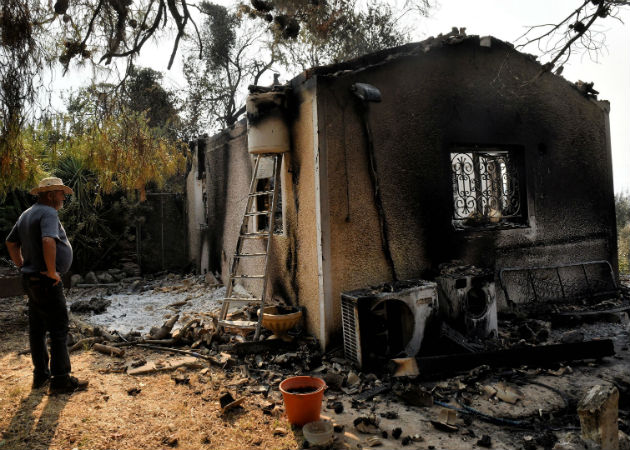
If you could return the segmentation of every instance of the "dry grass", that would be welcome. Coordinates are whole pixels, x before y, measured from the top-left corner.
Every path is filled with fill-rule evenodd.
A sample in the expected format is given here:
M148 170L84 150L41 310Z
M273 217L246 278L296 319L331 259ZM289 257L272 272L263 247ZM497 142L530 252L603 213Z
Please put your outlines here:
M203 375L200 369L187 370L190 384L175 384L169 372L137 377L111 372L117 360L91 351L82 350L72 355L73 372L76 376L89 379L91 384L87 391L68 395L48 396L45 389L31 390L31 364L29 355L17 356L17 352L27 347L26 321L24 316L17 313L0 315L0 395L0 449L69 449L154 449L163 448L194 449L275 449L298 448L302 438L293 433L285 417L264 415L260 407L268 400L259 395L248 395L241 409L221 415L218 400L228 380L223 370L212 368ZM148 360L168 359L170 355L131 348L124 357L129 361L135 356L142 356ZM10 311L9 299L3 299L2 312ZM286 436L273 435L276 428L286 429ZM126 392L135 387L142 391L133 397ZM240 393L231 388L232 393L235 397Z

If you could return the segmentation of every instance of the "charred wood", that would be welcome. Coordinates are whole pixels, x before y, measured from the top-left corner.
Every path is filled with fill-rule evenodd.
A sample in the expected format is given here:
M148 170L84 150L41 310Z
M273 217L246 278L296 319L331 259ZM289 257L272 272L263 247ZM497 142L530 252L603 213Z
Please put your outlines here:
M603 340L593 340L579 343L559 344L541 346L523 347L487 352L455 354L425 357L418 357L417 361L421 377L425 377L452 373L471 369L483 365L494 367L518 367L524 365L539 366L544 367L564 361L592 359L598 359L615 354L613 341L609 339Z

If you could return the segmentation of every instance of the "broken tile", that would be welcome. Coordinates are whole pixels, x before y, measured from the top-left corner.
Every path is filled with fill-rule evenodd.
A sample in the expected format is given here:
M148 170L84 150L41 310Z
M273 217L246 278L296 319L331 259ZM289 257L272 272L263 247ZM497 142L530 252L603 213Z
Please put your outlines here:
M501 382L494 386L497 391L496 393L496 397L505 402L512 404L516 404L518 401L523 399L523 393L518 389L512 386L507 385Z
M375 436L372 436L366 439L366 441L367 445L371 447L375 447L383 445L381 439Z
M456 421L456 411L448 408L440 408L438 415L437 420L430 420L431 424L437 429L442 431L453 432L458 431L458 426L454 425Z

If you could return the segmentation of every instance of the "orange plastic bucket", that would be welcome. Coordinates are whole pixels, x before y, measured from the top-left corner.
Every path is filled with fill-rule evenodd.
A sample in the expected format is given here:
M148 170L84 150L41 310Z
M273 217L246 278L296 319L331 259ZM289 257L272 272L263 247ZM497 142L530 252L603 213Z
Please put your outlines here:
M296 425L301 426L307 423L319 420L324 391L327 387L325 382L319 378L308 376L297 376L288 378L281 382L279 386L282 393L287 416L290 423Z

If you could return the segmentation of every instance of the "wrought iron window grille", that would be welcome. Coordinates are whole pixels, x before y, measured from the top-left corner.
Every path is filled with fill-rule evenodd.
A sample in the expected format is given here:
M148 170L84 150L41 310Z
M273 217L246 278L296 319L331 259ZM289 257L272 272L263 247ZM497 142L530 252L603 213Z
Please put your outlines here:
M456 227L465 228L469 227L506 226L523 223L525 215L523 209L518 166L509 150L486 148L481 150L463 149L457 152L450 152L453 188L453 223Z

